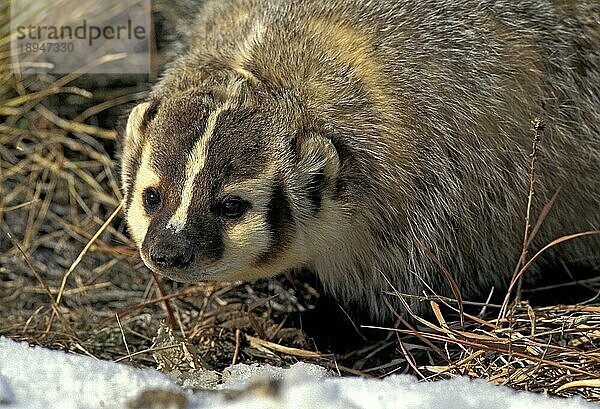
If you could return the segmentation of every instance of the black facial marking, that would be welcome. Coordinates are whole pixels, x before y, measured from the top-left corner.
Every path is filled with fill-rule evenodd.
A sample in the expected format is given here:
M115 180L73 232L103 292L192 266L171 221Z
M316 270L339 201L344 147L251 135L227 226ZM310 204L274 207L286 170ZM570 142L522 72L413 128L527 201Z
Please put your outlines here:
M258 115L254 109L246 108L241 108L224 111L219 115L212 136L209 141L208 152L219 153L208 156L205 166L205 172L210 173L212 178L222 180L226 183L232 183L250 178L255 177L264 170L267 159L266 153L268 149L265 139L255 137L267 132L269 124L264 117Z
M160 110L148 128L148 132L151 137L153 149L153 165L159 175L162 182L167 185L169 190L178 190L175 188L185 181L185 166L191 152L204 133L206 128L209 111L205 95L195 90L190 91L169 97L164 97L160 103Z
M223 233L221 224L217 219L206 214L206 216L196 218L191 222L187 233L190 239L197 250L197 255L201 261L212 262L222 259L224 251Z
M276 258L288 245L288 241L292 233L294 221L292 217L292 209L282 181L277 178L273 185L269 202L268 203L266 218L271 234L271 239L269 248L256 259L256 264L264 264Z

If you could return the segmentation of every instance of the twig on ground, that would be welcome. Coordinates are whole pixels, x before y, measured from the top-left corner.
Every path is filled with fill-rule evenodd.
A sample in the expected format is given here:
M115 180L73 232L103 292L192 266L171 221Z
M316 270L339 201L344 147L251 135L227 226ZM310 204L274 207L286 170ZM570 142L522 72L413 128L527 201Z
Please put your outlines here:
M88 242L71 265L64 275L61 284L59 291L57 295L55 303L57 307L57 309L53 309L53 312L48 322L45 334L42 336L46 336L49 332L52 326L53 320L61 300L64 292L67 280L70 275L81 261L89 249L100 235L102 234L107 227L121 210L123 205L121 202L119 205L108 218L105 222Z
M537 158L538 148L538 144L541 140L545 125L544 121L540 118L536 118L531 121L531 128L535 134L532 143L532 150L530 156L530 174L528 200L527 201L525 222L524 233L521 254L514 271L513 276L516 275L523 264L527 255L528 247L530 240L529 234L531 213L531 209L535 192L534 186L535 178L535 166ZM522 282L522 276L517 279L517 285L515 297L516 301L520 301Z
M121 333L124 344L127 351L128 356L132 357L131 356L131 352L130 352L126 337L122 326L119 318L118 314L115 314L116 319Z

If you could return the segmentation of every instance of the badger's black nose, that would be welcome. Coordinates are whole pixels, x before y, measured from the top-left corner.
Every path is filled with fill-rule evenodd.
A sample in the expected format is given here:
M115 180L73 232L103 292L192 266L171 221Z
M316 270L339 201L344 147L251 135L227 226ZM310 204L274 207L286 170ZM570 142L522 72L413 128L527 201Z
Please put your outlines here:
M161 268L184 268L190 265L193 261L195 256L194 254L194 250L190 244L184 241L177 241L168 243L162 242L154 244L149 250L149 255L152 262L157 266Z

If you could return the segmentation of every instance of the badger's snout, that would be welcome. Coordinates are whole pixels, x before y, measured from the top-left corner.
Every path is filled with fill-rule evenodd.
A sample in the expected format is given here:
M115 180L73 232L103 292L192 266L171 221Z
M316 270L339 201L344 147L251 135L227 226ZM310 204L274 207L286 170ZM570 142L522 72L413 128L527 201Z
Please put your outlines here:
M150 249L150 253L149 253L151 261L160 268L184 268L190 265L193 261L195 256L194 255L193 248L190 246L183 247L178 245L173 246L161 245L157 245Z
M159 269L183 269L190 266L193 262L195 258L195 251L193 246L186 238L168 234L160 234L153 240L148 249L148 254L151 262Z
M222 267L223 243L219 235L219 230L205 218L200 218L190 221L187 227L181 230L168 228L163 218L149 228L140 250L142 258L147 266L156 273L166 276L174 280L184 282L196 281L206 279L217 269Z

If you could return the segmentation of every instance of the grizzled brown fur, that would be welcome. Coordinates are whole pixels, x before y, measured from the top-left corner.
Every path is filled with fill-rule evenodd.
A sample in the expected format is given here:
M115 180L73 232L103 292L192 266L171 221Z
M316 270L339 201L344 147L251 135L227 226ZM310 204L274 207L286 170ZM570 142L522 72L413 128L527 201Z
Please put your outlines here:
M392 316L381 295L391 284L403 293L420 294L428 286L440 293L449 294L447 280L422 245L431 251L452 274L466 299L485 296L492 286L504 288L520 253L529 180L530 120L542 116L547 126L538 161L533 216L558 192L557 199L530 247L537 249L560 235L600 228L600 4L596 1L488 1L460 0L394 1L335 1L224 0L204 2L185 28L180 54L170 65L152 92L151 101L135 108L130 117L123 156L123 182L129 227L149 268L184 281L250 279L301 268L311 269L340 301L364 307L376 321ZM599 266L600 239L589 236L551 249L530 273L561 262ZM228 217L232 194L244 210L239 217ZM151 193L156 192L161 203L155 207Z

